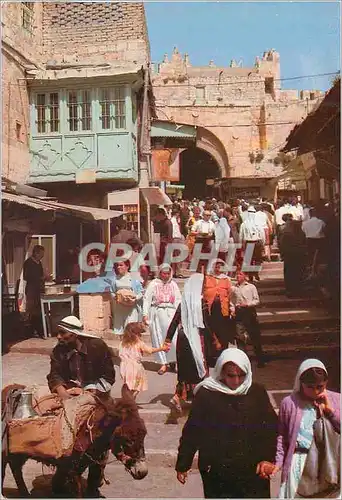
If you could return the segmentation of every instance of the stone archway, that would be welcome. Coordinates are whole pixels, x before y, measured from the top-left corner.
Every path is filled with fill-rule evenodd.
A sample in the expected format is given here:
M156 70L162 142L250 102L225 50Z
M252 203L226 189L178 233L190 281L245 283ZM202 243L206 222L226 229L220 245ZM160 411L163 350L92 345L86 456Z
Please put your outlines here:
M229 161L227 153L225 148L223 144L214 133L207 129L201 126L197 127L196 140L196 146L210 154L216 161L218 166L220 170L220 177L229 177Z
M186 199L193 199L194 197L203 199L204 197L212 195L212 188L206 185L206 180L210 178L212 179L217 178L222 176L221 168L215 158L208 152L200 148L194 146L183 151L180 156L180 184L186 185L182 196Z

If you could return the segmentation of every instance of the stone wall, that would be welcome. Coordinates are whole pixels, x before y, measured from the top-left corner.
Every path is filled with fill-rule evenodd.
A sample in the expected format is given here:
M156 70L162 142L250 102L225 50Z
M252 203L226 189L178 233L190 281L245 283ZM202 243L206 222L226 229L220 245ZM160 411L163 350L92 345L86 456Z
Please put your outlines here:
M272 160L284 144L287 137L294 126L298 123L320 102L323 92L304 91L301 96L296 90L281 90L279 54L272 50L264 53L263 58L257 58L254 67L244 68L233 60L229 67L216 67L212 60L207 67L192 67L187 53L183 56L175 49L170 60L165 56L163 62L154 70L152 81L158 119L204 127L213 133L223 145L228 156L229 164L226 175L233 177L274 177L280 173L281 167L274 165ZM261 151L265 159L259 164L252 164L249 156L252 152L256 154Z
M105 2L66 2L54 3L46 2L44 6L43 19L43 53L46 61L95 63L114 62L135 62L143 65L149 58L149 48L146 21L143 3Z
M24 69L13 59L4 55L2 59L2 145L2 175L16 182L26 182L29 172L29 108L27 87Z
M1 4L2 24L2 122L3 126L2 133L2 174L16 182L25 182L29 174L29 104L26 77L26 70L36 68L40 63L41 54L42 22L42 6L41 2L35 2L26 7L20 2L3 3ZM23 20L24 12L26 16Z

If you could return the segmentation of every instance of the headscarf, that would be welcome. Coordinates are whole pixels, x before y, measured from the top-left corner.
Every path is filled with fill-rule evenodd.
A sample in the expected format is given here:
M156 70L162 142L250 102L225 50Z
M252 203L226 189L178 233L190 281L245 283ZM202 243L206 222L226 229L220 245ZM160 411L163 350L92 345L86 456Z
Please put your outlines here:
M173 277L173 271L171 265L167 263L164 263L160 265L158 269L158 280L159 279L162 281L161 278L159 278L160 275L160 272L165 270L166 271L170 271L171 273L170 278L165 282L163 281L164 284L169 283L172 281Z
M199 378L201 379L205 376L206 371L199 329L205 327L203 320L202 299L202 293L204 277L203 273L194 273L186 282L184 287L181 304L181 321L184 333L189 343L195 362Z
M300 391L301 385L300 378L303 373L308 370L312 368L318 368L322 369L326 372L327 376L328 374L327 370L325 366L320 360L314 359L308 359L304 361L303 361L299 367L296 376L293 391L295 393Z
M218 223L215 228L215 241L219 246L219 251L224 252L228 251L231 230L227 220L226 217L221 217Z
M158 278L156 279L155 294L155 299L157 304L166 303L174 303L176 298L176 289L177 285L173 280L173 276L172 267L168 263L164 263L159 266L158 272ZM159 276L160 272L164 270L171 271L170 277L165 283Z
M230 395L246 395L252 384L252 373L250 360L244 351L234 347L226 349L222 352L217 361L212 376L208 377L198 384L194 390L195 395L201 386L213 391L218 391ZM238 366L242 370L246 373L246 377L240 386L234 390L229 388L220 381L223 367L227 362L232 362Z
M217 258L218 259L213 259L209 261L207 270L207 274L210 275L214 276L219 279L229 279L226 273L228 271L226 262L224 260ZM217 263L221 263L221 271L218 275L214 273L214 268Z

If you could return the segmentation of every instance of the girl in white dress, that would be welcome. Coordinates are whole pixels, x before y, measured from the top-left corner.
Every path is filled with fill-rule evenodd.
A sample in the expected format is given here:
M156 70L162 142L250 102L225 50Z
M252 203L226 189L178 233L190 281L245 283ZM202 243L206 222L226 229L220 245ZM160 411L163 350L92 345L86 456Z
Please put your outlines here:
M168 264L162 264L159 268L158 278L154 279L148 286L145 292L143 304L143 319L146 325L149 325L153 347L160 348L164 343L169 326L177 308L181 300L181 294L178 285L173 279L171 266ZM175 367L176 361L176 337L175 335L171 348L168 353L160 352L156 354L157 359L162 365L158 373L161 375L167 371L168 365Z

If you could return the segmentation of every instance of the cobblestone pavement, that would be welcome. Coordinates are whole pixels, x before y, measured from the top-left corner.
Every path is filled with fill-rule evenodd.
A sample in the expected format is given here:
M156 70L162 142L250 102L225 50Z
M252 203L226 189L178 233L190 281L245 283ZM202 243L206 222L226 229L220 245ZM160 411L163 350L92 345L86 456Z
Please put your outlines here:
M138 397L138 403L144 416L148 431L148 435L146 439L146 452L149 464L149 476L143 481L135 481L118 465L114 462L107 467L106 474L112 484L103 487L101 491L107 498L203 498L201 479L197 470L193 470L188 482L184 487L177 482L174 470L174 460L184 419L179 420L178 425L165 425L168 409L168 402L172 395L176 380L176 375L170 372L160 377L156 372L148 370L149 389ZM2 380L3 386L15 382L30 385L46 383L46 375L49 370L49 356L33 354L10 353L2 357ZM285 390L290 388L299 362L298 360L286 360L285 366L281 360L269 364L265 369L254 368L254 379L265 384L268 390ZM24 475L30 491L33 487L32 496L43 498L49 497L50 478L43 475L52 475L47 467L42 471L42 466L30 460L25 466ZM12 475L8 470L5 482L5 493L7 497L15 497L17 493ZM119 396L121 385L117 368L117 380L112 391L112 396ZM278 479L272 482L272 491L275 496L279 483ZM148 408L152 408L150 415ZM167 455L173 457L168 460ZM278 396L283 397L284 393Z
M28 354L10 353L2 357L2 382L3 386L14 383L23 383L29 386L35 384L46 384L46 376L49 371L49 357L44 355L34 354ZM256 364L252 363L254 380L264 384L267 390L282 390L291 388L297 368L300 362L299 360L286 360L271 361L264 369L257 368ZM154 371L148 370L149 389L139 395L138 402L143 403L148 403L152 401L163 400L165 393L171 397L176 381L176 374L170 373L160 376ZM116 382L113 389L113 396L118 396L120 391L121 386L118 367L116 367Z
M108 465L106 469L106 479L110 479L110 484L102 486L101 493L107 498L203 498L202 482L198 471L194 470L189 474L187 483L183 486L177 481L175 472L172 468L158 467L149 467L149 474L143 481L135 481L127 474L122 466L114 463ZM31 493L31 497L36 498L49 498L51 495L50 483L51 485L52 472L47 468L42 469L40 464L31 461L25 465L24 473L27 484L33 483ZM6 479L6 486L3 492L7 498L13 498L17 497L17 490L11 472ZM275 498L279 482L278 478L271 481L271 492L272 498Z

